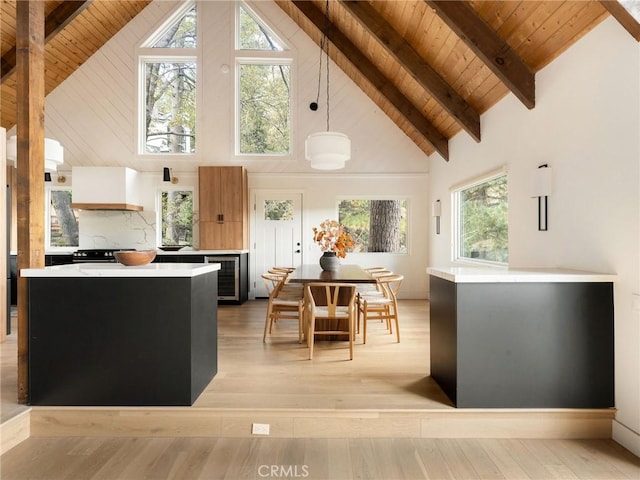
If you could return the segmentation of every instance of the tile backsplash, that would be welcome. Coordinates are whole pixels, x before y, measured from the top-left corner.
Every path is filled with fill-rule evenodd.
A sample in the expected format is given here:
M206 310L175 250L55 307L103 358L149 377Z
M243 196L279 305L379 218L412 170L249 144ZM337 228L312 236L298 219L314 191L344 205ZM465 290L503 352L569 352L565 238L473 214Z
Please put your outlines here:
M156 213L148 211L105 211L81 210L79 216L79 249L115 249L119 248L156 249Z

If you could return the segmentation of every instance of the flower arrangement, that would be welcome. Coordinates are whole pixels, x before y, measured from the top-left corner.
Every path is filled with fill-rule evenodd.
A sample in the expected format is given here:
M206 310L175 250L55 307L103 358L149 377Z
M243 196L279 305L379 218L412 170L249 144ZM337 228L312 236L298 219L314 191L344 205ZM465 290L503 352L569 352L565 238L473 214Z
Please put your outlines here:
M343 227L336 221L328 219L320 223L319 228L313 227L314 242L320 246L323 252L335 252L337 257L341 258L345 258L347 249L355 245L351 235L345 232Z

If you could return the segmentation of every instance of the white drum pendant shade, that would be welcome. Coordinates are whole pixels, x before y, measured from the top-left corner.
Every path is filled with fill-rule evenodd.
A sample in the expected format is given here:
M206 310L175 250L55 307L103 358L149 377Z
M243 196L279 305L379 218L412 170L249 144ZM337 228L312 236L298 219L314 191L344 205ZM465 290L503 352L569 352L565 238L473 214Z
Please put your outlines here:
M305 142L305 158L310 161L311 168L322 170L333 170L345 168L345 162L350 159L351 147L351 141L347 135L337 132L327 132L310 133Z
M64 153L62 145L57 141L49 138L45 138L45 171L56 171L59 165L63 164ZM7 153L7 159L13 161L15 165L17 158L17 136L11 136L7 141L6 145Z

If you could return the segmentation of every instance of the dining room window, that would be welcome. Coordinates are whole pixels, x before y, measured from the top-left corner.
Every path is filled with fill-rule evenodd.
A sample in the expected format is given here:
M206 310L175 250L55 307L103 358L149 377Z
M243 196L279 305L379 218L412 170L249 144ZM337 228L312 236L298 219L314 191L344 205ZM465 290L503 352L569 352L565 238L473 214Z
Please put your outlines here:
M350 198L340 200L338 204L338 211L339 223L355 242L355 246L351 248L350 252L380 252L404 254L408 252L407 236L408 214L408 200L404 198Z
M478 263L507 265L509 257L508 248L508 181L507 174L501 171L483 177L452 189L452 200L454 215L454 260Z

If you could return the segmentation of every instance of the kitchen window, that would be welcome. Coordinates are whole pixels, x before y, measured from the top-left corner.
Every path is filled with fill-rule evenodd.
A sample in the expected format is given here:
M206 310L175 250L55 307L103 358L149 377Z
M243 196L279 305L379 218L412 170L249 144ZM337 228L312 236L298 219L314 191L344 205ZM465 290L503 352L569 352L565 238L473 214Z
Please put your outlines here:
M190 2L176 12L172 20L148 39L139 50L140 67L139 144L139 154L191 154L196 152L196 109L198 56L197 43L197 6Z
M508 265L508 183L507 174L502 170L465 184L452 190L452 200L454 216L454 260L486 264Z
M71 208L72 196L71 188L56 188L47 189L48 197L46 212L46 243L47 249L52 249L64 247L79 247L79 229L78 210Z
M159 192L159 218L157 224L160 225L158 244L161 246L191 246L193 239L193 191L189 189L167 189Z
M245 4L239 3L237 8L236 39L236 153L240 155L288 155L291 151L291 89L292 61L285 45L267 25L259 19L258 15Z
M354 198L340 200L338 204L338 221L351 236L355 242L355 246L351 248L350 252L381 252L405 254L408 250L407 240L408 210L408 202L407 198L391 199L376 199Z

